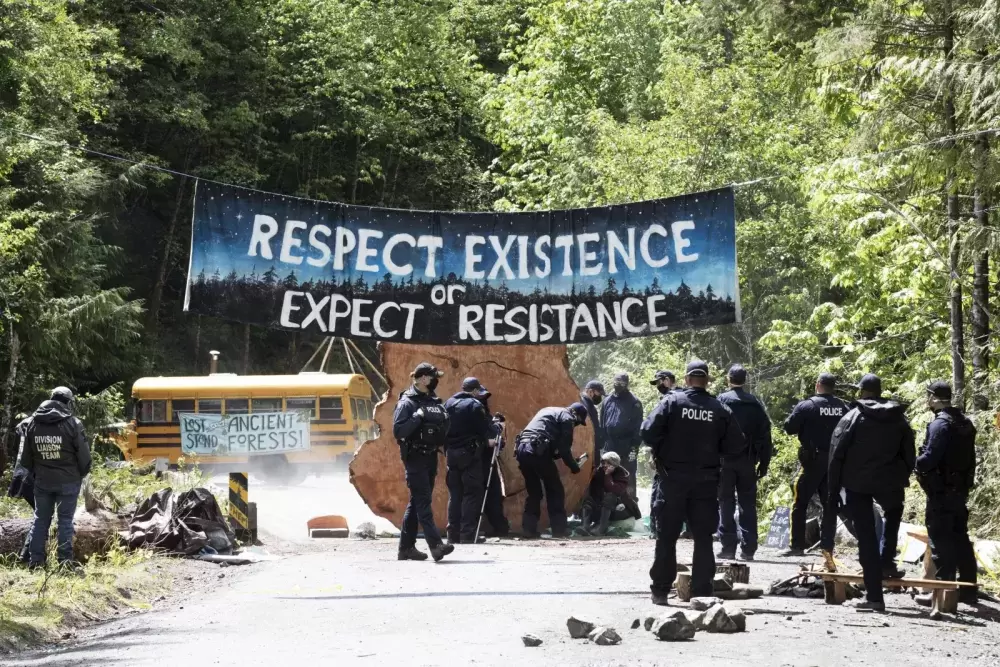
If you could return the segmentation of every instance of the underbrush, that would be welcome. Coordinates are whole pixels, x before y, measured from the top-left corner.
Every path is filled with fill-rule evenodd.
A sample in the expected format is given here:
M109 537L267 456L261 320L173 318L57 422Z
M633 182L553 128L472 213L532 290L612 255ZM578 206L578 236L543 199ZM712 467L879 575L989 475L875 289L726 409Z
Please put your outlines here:
M115 545L104 555L91 558L83 567L82 577L58 567L43 571L31 571L16 564L13 556L0 560L0 653L17 650L58 639L80 625L107 619L124 612L149 608L150 604L166 587L165 580L145 565L154 557L146 550L129 552ZM54 544L48 561L55 564Z

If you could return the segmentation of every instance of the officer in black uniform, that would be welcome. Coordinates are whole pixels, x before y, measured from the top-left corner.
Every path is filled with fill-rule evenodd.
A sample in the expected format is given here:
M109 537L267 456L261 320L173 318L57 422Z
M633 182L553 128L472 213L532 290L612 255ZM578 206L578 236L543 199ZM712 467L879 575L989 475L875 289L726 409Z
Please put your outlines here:
M522 533L527 537L539 537L538 526L543 488L553 537L564 537L568 535L564 490L555 461L561 458L574 475L580 472L579 462L572 456L573 432L575 427L586 425L587 409L580 403L574 403L568 407L548 407L541 409L517 437L515 455L524 479L527 492L522 521Z
M432 365L425 362L418 365L411 374L414 383L409 389L401 393L394 412L393 434L400 448L410 498L404 513L399 545L398 560L426 560L427 556L416 548L418 523L423 526L424 535L434 560L439 561L454 550L454 545L443 543L434 521L431 501L438 463L438 449L445 445L449 426L448 414L434 392L442 373Z
M83 478L89 474L91 467L91 454L82 423L72 415L74 398L71 389L59 387L52 391L50 400L43 402L23 427L24 445L20 463L34 477L34 496L35 514L29 551L30 558L29 567L35 568L44 567L46 555L46 543L53 516L57 512L58 558L61 565L79 568L73 557L74 516Z
M661 396L669 393L673 391L682 391L682 389L676 386L676 378L674 373L668 370L657 370L649 384L655 387ZM650 505L649 525L651 538L655 539L657 535L657 514L653 508L658 505L660 500L658 479L659 481L659 473L654 471L652 483Z
M449 492L447 536L449 544L464 543L470 544L474 542L485 486L482 462L482 451L488 449L488 442L497 436L498 431L479 397L486 392L476 377L470 377L463 380L462 391L451 397L445 404L450 423L446 445L447 474L446 479Z
M712 536L718 525L718 489L722 460L743 455L746 447L744 437L730 410L705 390L709 381L707 363L696 359L687 366L685 380L687 387L684 391L667 393L642 425L642 438L652 449L659 473L658 487L662 501L653 511L659 513L654 562L650 571L652 602L658 605L668 605L667 596L676 576L676 543L685 517L695 540L692 574L692 596L708 596L712 595L715 570Z
M747 379L747 373L743 366L735 363L727 372L730 390L721 394L717 399L730 409L746 439L746 455L732 460L727 460L723 467L719 492L721 513L719 530L721 546L720 559L734 559L736 555L736 546L739 541L741 560L752 561L758 545L757 522L757 480L766 476L772 454L771 424L765 409L757 397L743 389ZM739 529L737 535L736 515L737 503L739 508Z
M917 478L926 493L926 523L937 580L958 581L977 583L977 565L974 551L968 536L968 495L975 482L976 460L975 442L976 428L960 409L951 405L952 389L945 381L935 381L927 387L928 406L936 415L927 428L925 441L916 462ZM960 587L959 601L973 605L979 602L976 588Z
M895 563L897 539L903 510L904 494L915 465L914 435L901 404L881 397L881 379L873 374L866 374L859 383L860 397L836 427L831 442L828 507L826 511L834 511L842 486L846 493L846 509L853 522L856 533L866 592L866 600L857 606L861 610L884 611L885 607L882 592L882 578L899 578L904 574ZM877 541L873 505L876 500L885 513L885 524L880 545Z
M837 514L827 510L829 489L827 484L830 446L832 435L838 423L849 411L848 405L834 394L838 378L830 373L821 373L815 384L815 394L796 405L783 424L786 434L797 436L800 444L798 452L800 471L794 486L794 496L790 522L790 548L778 555L785 557L802 557L808 547L805 542L805 530L808 506L813 496L817 493L824 508L821 525L821 546L824 551L832 552L836 528Z
M586 407L594 434L594 448L590 455L595 463L600 460L601 453L606 443L606 434L601 422L597 407L601 404L605 396L605 389L602 383L596 380L592 380L587 382L581 396L581 403Z
M480 454L484 479L486 483L485 491L486 495L483 512L488 523L487 535L495 537L508 537L510 528L509 523L504 514L501 474L498 461L494 461L494 451L499 456L505 443L503 436L506 421L504 415L500 413L492 414L489 405L490 392L483 387L478 397L492 421L498 434Z

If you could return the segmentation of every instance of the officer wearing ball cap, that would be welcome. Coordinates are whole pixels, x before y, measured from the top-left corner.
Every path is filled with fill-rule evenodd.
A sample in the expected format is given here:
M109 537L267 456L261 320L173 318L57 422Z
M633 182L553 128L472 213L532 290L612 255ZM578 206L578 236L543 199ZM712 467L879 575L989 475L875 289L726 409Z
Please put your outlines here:
M674 373L668 370L658 370L650 381L650 385L655 386L661 395L668 394L670 391L681 390L676 387L676 378Z
M499 432L481 400L482 395L488 393L476 377L469 377L462 382L462 390L448 399L444 406L449 416L450 424L445 447L447 466L446 482L449 492L447 536L449 544L474 542L485 486L480 453L487 448L489 440L495 438Z
M817 493L824 508L820 532L832 542L836 528L836 513L827 510L829 489L827 482L830 444L834 429L851 408L833 393L838 382L835 375L824 372L819 375L815 384L815 394L797 404L784 422L783 427L786 433L797 436L799 441L798 457L801 467L795 483L791 519L790 549L779 555L790 557L799 557L804 555L806 547L805 532L807 509L812 497Z
M660 395L664 395L674 391L681 391L684 389L677 387L675 374L671 371L667 370L657 370L649 383L656 388ZM652 509L658 505L660 500L659 491L659 473L654 471L651 491L650 504L649 526L651 538L655 539L657 532L657 513Z
M832 436L829 469L829 512L839 499L841 487L845 490L847 513L852 519L857 537L867 599L857 606L864 610L883 611L885 607L882 592L882 577L897 578L903 575L895 562L897 538L903 510L904 493L915 464L914 434L901 404L882 397L881 379L875 374L866 374L859 383L860 395L853 408L840 420ZM873 505L877 501L884 511L885 525L880 546L877 539ZM823 544L824 550L829 551L834 545Z
M665 605L677 572L676 543L686 518L695 541L692 572L692 596L708 596L712 595L715 570L712 537L719 523L718 489L722 460L743 455L746 447L743 434L729 409L706 390L710 380L708 366L703 360L693 360L686 368L684 391L667 393L642 425L642 439L652 448L659 474L658 486L662 503L655 508L659 528L653 565L650 571L653 604Z
M574 427L586 425L587 411L582 403L574 403L567 407L547 407L540 410L517 437L515 456L524 479L527 494L522 519L522 533L527 537L537 537L543 491L546 501L553 537L564 537L568 535L564 490L555 461L561 459L574 475L580 473L580 464L572 455Z
M438 464L438 450L445 445L450 421L447 413L435 393L439 378L445 374L431 364L423 361L410 373L413 382L410 388L400 394L394 413L393 434L400 448L410 498L404 513L400 536L398 560L426 560L427 556L416 548L418 523L423 527L424 535L434 560L439 561L454 550L454 546L443 542L434 521L431 500Z
M968 536L968 495L975 482L976 460L975 442L977 430L960 408L952 406L952 387L944 381L934 381L927 388L927 406L935 415L926 430L925 440L916 462L917 477L926 494L926 523L937 579L949 581L977 582L977 564L974 551ZM958 600L968 604L978 604L978 596L975 588L961 587Z
M721 394L718 399L731 410L746 439L746 455L726 462L723 467L720 488L720 522L719 531L722 550L718 556L722 559L732 559L736 557L736 544L740 543L740 555L743 560L753 560L758 545L757 524L757 480L764 477L767 473L772 453L771 423L765 409L758 398L744 389L747 379L747 372L741 364L733 364L727 374L730 390ZM737 530L736 513L738 504L739 526Z

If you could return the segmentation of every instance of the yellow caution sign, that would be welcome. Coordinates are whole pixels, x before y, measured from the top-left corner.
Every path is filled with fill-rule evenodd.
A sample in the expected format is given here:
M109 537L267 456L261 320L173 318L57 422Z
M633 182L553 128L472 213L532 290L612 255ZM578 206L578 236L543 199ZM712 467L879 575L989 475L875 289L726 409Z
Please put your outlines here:
M238 539L245 542L252 541L252 532L248 496L248 473L229 473L229 520Z

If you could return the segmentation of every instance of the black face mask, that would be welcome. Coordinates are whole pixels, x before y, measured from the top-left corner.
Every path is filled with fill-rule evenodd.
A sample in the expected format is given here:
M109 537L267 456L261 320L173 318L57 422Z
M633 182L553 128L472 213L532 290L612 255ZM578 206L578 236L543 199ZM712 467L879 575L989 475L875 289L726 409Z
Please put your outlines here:
M616 384L614 386L614 392L619 395L629 390L627 385L617 384Z
M596 396L591 399L595 406L601 404L603 400L603 396L599 395Z
M662 384L657 386L659 393L664 395L666 394L671 390L665 385Z
M429 392L434 392L437 386L439 381L438 378L434 378L429 381L427 388L428 387Z

